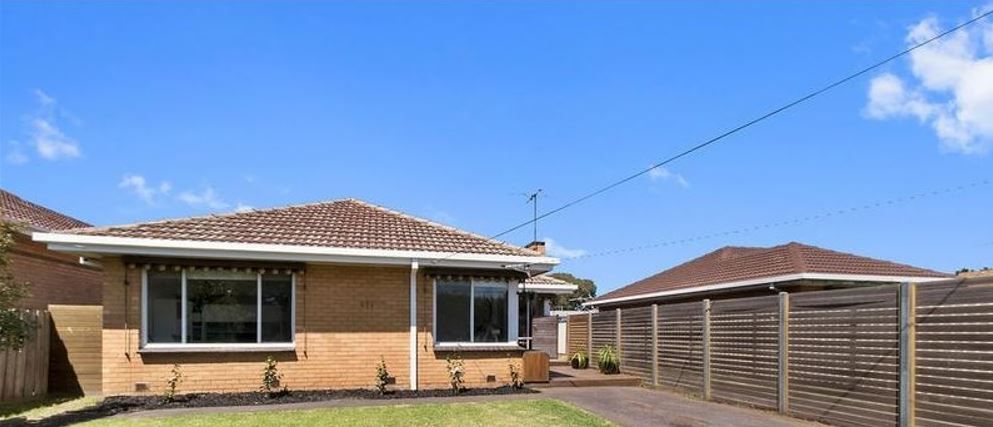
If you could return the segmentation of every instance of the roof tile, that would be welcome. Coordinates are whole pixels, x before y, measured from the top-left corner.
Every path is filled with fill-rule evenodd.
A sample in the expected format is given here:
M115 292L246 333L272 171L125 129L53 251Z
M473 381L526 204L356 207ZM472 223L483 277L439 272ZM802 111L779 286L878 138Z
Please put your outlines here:
M47 231L62 230L85 227L91 227L89 224L42 206L23 199L12 193L0 188L0 215L3 219L25 224L35 229Z

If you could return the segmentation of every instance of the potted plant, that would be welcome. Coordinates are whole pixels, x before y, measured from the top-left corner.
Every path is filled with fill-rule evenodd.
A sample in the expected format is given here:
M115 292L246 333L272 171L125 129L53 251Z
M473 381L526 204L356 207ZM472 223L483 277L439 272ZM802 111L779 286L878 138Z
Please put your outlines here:
M580 351L577 352L571 357L570 362L573 369L587 369L589 361L588 357L585 352Z
M606 374L616 374L620 373L620 361L616 350L613 346L607 345L602 347L598 353L598 367L601 373Z

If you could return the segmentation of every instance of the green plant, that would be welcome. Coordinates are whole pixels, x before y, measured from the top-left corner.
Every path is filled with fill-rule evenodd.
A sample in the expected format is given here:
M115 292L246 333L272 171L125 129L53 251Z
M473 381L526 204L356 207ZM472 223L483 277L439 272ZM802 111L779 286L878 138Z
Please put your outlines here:
M385 395L387 392L387 387L389 383L390 375L388 371L385 362L381 355L381 359L377 365L376 370L375 387L381 395Z
M517 362L511 361L509 364L509 368L510 384L512 388L517 389L522 389L525 384L521 372L521 367Z
M0 221L0 349L20 349L23 345L34 325L31 321L24 317L22 311L16 309L22 299L28 295L30 284L15 281L13 275L10 271L10 264L8 253L15 243L15 236L22 228L17 224L6 221Z
M462 358L458 353L446 355L447 369L451 386L454 394L460 393L464 388L464 379L465 371L464 362Z
M170 377L167 380L167 386L165 396L164 398L166 402L172 402L175 398L177 386L182 383L184 377L182 373L180 365L177 363L172 366Z
M606 374L618 374L620 371L620 361L616 349L610 345L606 345L600 349L598 353L598 367L601 373Z
M284 386L280 390L282 375L278 370L278 363L272 356L268 356L265 362L265 367L263 371L262 384L259 391L266 393L270 397L275 397L279 395L287 393L288 389Z
M589 361L588 357L585 352L581 351L577 351L571 358L570 363L573 369L584 369L588 368Z

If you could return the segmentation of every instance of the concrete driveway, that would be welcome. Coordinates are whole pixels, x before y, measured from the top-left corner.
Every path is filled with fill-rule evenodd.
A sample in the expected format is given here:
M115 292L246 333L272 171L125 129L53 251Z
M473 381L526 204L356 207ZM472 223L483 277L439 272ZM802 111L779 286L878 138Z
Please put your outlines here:
M624 426L652 426L697 427L709 426L770 427L820 426L821 424L807 422L764 411L691 399L672 392L653 390L637 387L566 387L560 388L541 389L541 396L553 398L568 402L585 409L611 421Z

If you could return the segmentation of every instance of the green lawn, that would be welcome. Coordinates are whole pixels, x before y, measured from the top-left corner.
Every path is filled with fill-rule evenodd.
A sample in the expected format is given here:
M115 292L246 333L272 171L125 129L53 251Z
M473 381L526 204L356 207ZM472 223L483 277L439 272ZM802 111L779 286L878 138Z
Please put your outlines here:
M277 411L227 414L187 415L180 416L97 420L82 425L89 426L254 426L260 425L301 426L325 425L370 426L503 426L510 427L533 426L551 427L556 426L610 426L607 421L569 404L554 400L518 400L501 402L475 403L425 404L323 409L300 411Z
M0 421L9 418L25 418L29 420L35 420L48 417L69 411L78 410L99 403L100 399L95 397L66 397L55 396L44 399L21 402L10 402L0 403Z

